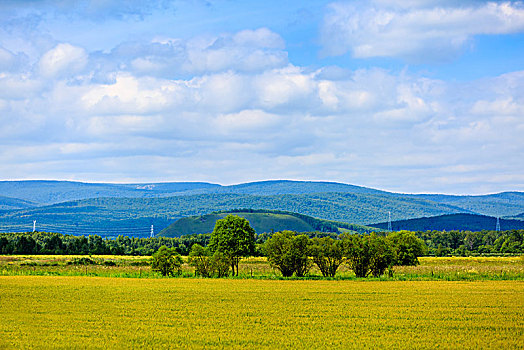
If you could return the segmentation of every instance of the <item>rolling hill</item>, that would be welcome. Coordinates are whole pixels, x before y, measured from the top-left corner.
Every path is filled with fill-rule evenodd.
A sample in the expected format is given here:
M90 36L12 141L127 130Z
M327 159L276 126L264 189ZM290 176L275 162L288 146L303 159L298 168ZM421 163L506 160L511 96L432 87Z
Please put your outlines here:
M118 184L96 183L87 183L67 181L56 181L30 180L28 181L0 181L0 195L24 200L37 203L41 205L47 205L76 200L105 197L120 198L143 198L178 195L182 193L199 189L207 189L219 186L214 184L199 182L154 183L152 184Z
M273 180L226 186L202 182L188 182L133 184L107 184L60 181L0 181L0 196L4 196L4 206L0 208L0 231L25 230L32 229L33 220L37 220L37 227L64 233L99 233L103 235L119 233L125 234L148 235L152 224L156 233L183 217L195 216L241 208L276 210L303 214L321 219L364 225L386 221L390 211L393 220L403 220L451 214L464 213L497 216L509 218L524 213L524 192L508 192L481 196L417 195L393 193L352 185L329 182Z
M176 237L183 235L199 233L211 233L214 228L216 220L221 219L230 214L237 215L246 218L258 234L263 233L277 231L288 230L300 232L309 232L316 231L338 233L350 231L353 232L368 232L377 231L377 229L370 227L326 220L319 219L301 214L280 211L262 210L240 210L216 212L199 216L184 217L176 221L160 232L159 236Z
M444 230L449 231L453 230L468 231L496 230L496 226L497 218L488 216L462 213L463 214L454 214L437 216L395 221L392 222L392 230L396 231L401 230L420 231L435 230L442 231ZM500 219L500 226L502 230L524 229L524 221L516 220ZM389 223L383 222L372 225L376 227L387 229Z
M0 196L0 210L5 210L20 209L29 208L37 206L37 204L36 203L21 199L8 197Z
M375 194L325 193L308 194L259 196L234 194L211 194L189 195L160 198L98 198L67 202L46 206L6 212L0 214L0 231L13 230L28 230L32 225L32 220L37 220L39 228L60 232L93 233L99 228L101 233L113 228L121 231L144 230L153 224L156 232L166 227L174 221L183 217L207 214L211 212L241 208L276 210L298 213L322 219L365 225L371 222L379 222L387 218L388 212L394 210L395 217L404 219L443 214L461 212L461 209L420 199L408 199Z
M524 192L501 192L503 193L485 195L471 196L438 195L415 195L415 197L424 199L443 204L459 207L470 212L490 216L498 217L516 215L524 211Z

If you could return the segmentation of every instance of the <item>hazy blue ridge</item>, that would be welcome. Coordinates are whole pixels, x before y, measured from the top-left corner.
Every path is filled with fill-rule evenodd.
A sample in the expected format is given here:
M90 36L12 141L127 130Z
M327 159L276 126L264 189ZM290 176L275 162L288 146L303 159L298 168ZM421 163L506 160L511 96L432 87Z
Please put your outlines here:
M436 202L460 207L471 212L491 216L507 216L518 215L524 212L524 192L500 192L502 193L483 195L467 195L459 196L453 195L431 194L412 195L413 197L422 198Z
M0 196L0 210L4 210L21 209L35 207L37 204L33 202L17 198L8 197L2 196Z
M386 220L390 211L395 219L404 219L461 212L461 209L421 199L409 199L384 195L370 194L335 193L310 194L259 196L235 194L209 194L178 196L162 198L97 198L74 201L40 207L0 213L0 231L5 230L7 226L19 225L25 227L31 226L33 220L37 220L40 228L43 224L51 231L78 229L79 233L89 229L117 227L124 229L136 227L141 232L153 224L158 232L178 219L183 217L207 214L211 212L241 208L279 210L303 214L317 218L361 225ZM137 224L129 226L134 220Z
M396 231L399 230L422 231L432 230L445 231L457 230L464 231L471 231L494 230L496 229L497 218L489 216L463 213L459 214L453 214L419 218L404 220L392 221L392 230ZM501 230L505 230L524 229L524 221L507 219L499 219L500 226ZM372 224L376 227L385 229L389 226L387 222Z
M187 182L165 183L143 184L117 184L95 183L88 183L65 181L30 180L26 181L0 181L0 195L9 197L13 197L34 202L45 205L83 199L104 197L127 198L156 197L170 195L177 195L190 190L215 187L221 185L199 182Z

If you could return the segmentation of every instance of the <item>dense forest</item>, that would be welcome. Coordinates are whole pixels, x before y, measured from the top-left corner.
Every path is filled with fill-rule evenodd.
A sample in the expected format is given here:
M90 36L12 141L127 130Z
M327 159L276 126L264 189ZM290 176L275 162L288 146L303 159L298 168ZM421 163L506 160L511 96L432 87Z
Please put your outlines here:
M428 230L447 231L455 230L464 231L478 231L496 229L497 223L497 218L489 216L462 213L460 214L452 214L396 221L392 222L392 230L426 231ZM505 219L499 218L499 224L502 230L515 230L524 229L524 221L516 219ZM376 224L372 226L386 229L388 226L388 222Z
M0 254L103 254L126 255L151 255L164 245L170 248L175 248L181 255L187 255L195 242L205 247L210 239L210 234L196 234L170 238L166 237L138 238L119 236L114 239L103 238L97 235L83 236L66 235L54 233L34 232L25 233L0 233ZM427 245L429 255L436 256L517 255L524 254L524 230L510 230L506 231L481 231L477 232L465 231L419 231L414 233ZM309 237L325 237L338 238L339 234L322 232L309 232L303 233ZM271 237L271 233L257 235L257 247ZM262 255L258 247L256 255Z

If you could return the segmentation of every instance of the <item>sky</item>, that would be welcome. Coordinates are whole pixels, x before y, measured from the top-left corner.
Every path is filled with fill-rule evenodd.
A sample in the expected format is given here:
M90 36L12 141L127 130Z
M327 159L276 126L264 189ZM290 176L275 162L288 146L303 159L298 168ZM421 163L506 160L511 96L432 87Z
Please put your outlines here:
M179 181L202 181L227 184L273 179L334 181L405 193L485 194L506 191L524 191L524 3L519 1L385 0L356 1L190 0L186 1L38 0L4 0L0 2L0 180L47 179L95 182L137 183Z

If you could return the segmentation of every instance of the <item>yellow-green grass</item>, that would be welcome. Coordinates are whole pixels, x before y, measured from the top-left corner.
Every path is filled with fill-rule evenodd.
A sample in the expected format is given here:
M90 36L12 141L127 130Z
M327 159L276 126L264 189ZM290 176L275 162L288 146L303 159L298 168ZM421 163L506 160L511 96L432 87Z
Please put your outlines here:
M244 279L151 279L79 277L1 276L0 281L0 348L173 348L326 348L363 348L474 349L485 348L522 349L524 345L524 281L449 282L445 281L325 281L321 280L295 281Z
M150 266L145 265L151 258L146 256L128 256L96 255L90 256L91 259L97 261L99 265L68 265L67 262L86 256L44 255L22 255L0 256L0 275L53 275L80 276L84 275L106 277L127 277L156 278L161 276L151 270ZM524 257L420 257L420 265L414 266L394 266L394 277L381 277L387 280L524 280ZM240 278L281 278L281 274L276 270L270 267L265 257L253 257L240 260ZM336 278L345 279L356 279L354 274L344 263L339 269ZM185 263L182 268L184 277L194 276L194 268ZM317 267L313 267L308 278L321 278L321 274ZM114 266L105 264L104 262L115 262ZM187 263L187 257L183 258Z

